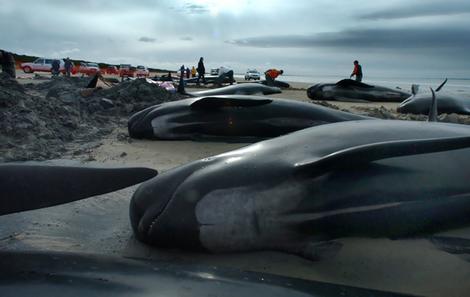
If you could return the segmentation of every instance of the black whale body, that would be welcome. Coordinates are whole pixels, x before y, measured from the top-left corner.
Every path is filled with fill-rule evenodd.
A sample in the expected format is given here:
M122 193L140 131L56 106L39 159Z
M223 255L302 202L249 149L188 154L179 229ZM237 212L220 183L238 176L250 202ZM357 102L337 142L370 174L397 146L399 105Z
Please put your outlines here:
M283 88L290 88L290 84L286 82L277 80L274 80L274 81L270 83L273 84L274 87ZM269 85L268 84L266 80L263 80L258 83L265 85Z
M310 99L315 100L349 101L361 101L384 102L401 102L410 96L411 94L395 89L378 86L374 86L348 79L344 79L335 83L319 83L307 89L307 94Z
M142 184L135 193L131 201L130 212L131 224L138 239L152 245L219 252L258 250L281 250L311 258L316 258L318 244L336 238L348 236L382 237L393 238L408 236L421 236L438 231L466 226L470 224L470 129L464 125L404 121L371 120L334 123L306 129L229 152L190 163L168 171ZM338 248L333 243L330 248Z
M467 94L457 94L450 92L442 91L442 90L437 93L437 113L453 113L470 115L470 96ZM411 96L398 105L397 111L401 113L428 114L432 99L432 93L419 92L417 87Z
M254 83L244 83L240 84L236 84L218 88L199 91L189 92L184 93L193 97L213 96L220 95L251 95L262 94L264 95L277 94L282 92L280 88L276 87L268 86L262 84Z
M277 80L273 80L275 81L272 83L274 87L283 88L290 88L290 84L286 82ZM218 78L218 76L205 76L205 80L207 84L216 82ZM198 80L197 81L197 76L193 78L185 79L183 80L185 84L196 84ZM225 77L222 83L231 83L230 78L226 77ZM262 81L254 82L260 84L267 85L267 81L265 80L260 80ZM200 78L199 83L203 83L203 82L202 78L201 80ZM247 83L243 83L241 84L245 84Z
M300 102L292 100L254 96L244 96L240 95L212 96L186 99L153 106L143 110L131 116L128 122L129 135L134 138L165 139L232 138L236 140L254 140L274 137L312 126L341 121L371 119L367 117L344 112L313 104Z
M0 256L0 288L2 297L25 296L72 297L95 296L134 296L145 297L190 296L210 296L233 297L245 296L276 297L286 296L295 297L316 296L314 297L358 296L397 297L406 295L329 283L290 278L261 273L250 272L198 265L180 265L169 262L155 261L98 255L54 252L33 252L1 251Z

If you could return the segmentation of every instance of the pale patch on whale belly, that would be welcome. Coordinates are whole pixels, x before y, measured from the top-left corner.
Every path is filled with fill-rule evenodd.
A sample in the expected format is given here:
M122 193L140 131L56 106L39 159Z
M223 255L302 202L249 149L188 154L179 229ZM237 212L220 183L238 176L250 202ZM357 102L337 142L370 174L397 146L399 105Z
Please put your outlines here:
M291 231L280 218L281 214L296 207L302 197L299 188L286 185L265 190L256 190L244 187L227 189L219 189L208 194L196 205L196 215L200 228L200 241L205 248L213 252L228 251L241 251L261 249L282 249L290 244L290 242L298 241L298 235Z
M179 123L172 121L170 116L161 116L153 119L151 122L152 127L154 136L158 138L165 139L175 139L188 138L193 134L187 133L176 133L170 132L176 129L187 125L187 123ZM197 124L197 122L193 122L192 125Z

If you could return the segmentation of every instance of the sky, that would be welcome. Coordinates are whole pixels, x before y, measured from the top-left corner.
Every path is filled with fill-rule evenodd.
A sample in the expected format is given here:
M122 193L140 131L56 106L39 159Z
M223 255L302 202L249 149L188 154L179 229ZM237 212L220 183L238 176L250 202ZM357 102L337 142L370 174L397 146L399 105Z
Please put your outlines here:
M389 0L385 1L301 0L142 0L138 1L58 0L0 0L0 48L17 53L54 58L70 57L76 59L115 64L125 63L176 70L183 64L190 67L197 64L199 57L204 57L206 69L227 65L240 74L252 67L262 71L271 68L283 69L286 75L343 75L347 78L353 69L352 60L360 60L365 77L445 77L470 78L470 0Z

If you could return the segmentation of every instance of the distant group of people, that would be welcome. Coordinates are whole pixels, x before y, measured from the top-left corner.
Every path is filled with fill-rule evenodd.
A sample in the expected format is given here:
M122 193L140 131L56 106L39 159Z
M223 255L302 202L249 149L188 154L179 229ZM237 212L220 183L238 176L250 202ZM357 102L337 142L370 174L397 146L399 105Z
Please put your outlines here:
M16 78L16 64L13 53L4 50L0 50L0 63L3 73L7 73L9 75L13 78ZM64 59L64 75L70 77L72 72L73 66L74 66L72 62L69 57ZM51 68L51 72L53 76L58 76L60 72L61 65L60 60L52 60Z
M70 77L72 72L73 64L69 57L68 57L64 59L64 75L68 77ZM60 73L61 64L60 66L60 60L53 60L51 70L52 76L58 76Z
M228 80L231 85L235 82L233 69L223 66L218 68L217 74L218 76L215 80L215 85L221 86L224 82ZM197 71L197 79L196 84L200 85L201 78L204 84L206 84L205 74L206 70L204 64L204 58L200 57L197 68L192 67L191 73L194 78ZM278 76L283 74L283 70L270 69L265 72L266 81L268 85L274 85L274 81ZM186 70L186 77L189 78L189 67ZM183 74L184 69L184 66L180 67Z
M218 70L218 76L214 83L220 87L225 81L227 78L232 85L234 81L234 73L232 69L222 66ZM191 74L194 78L197 72L197 77L196 84L200 86L201 78L204 85L206 81L205 75L206 71L204 63L204 58L201 56L198 62L197 69L193 66L191 70ZM181 72L181 78L184 71L186 74L186 78L189 78L189 74L190 72L189 68L184 69L184 65L180 68Z
M196 69L193 65L192 69L186 68L182 65L180 70L181 72L181 80L185 75L187 79L191 76L195 78L197 73L197 85L199 85L201 80L205 85L206 83L205 75L206 71L204 63L204 58L201 56ZM12 53L0 49L0 64L4 73L8 73L12 77L16 77L16 67L14 57ZM215 81L216 85L220 86L227 80L232 85L234 81L234 71L227 67L222 66L218 68L218 76ZM276 78L283 74L284 70L269 69L264 72L267 85L274 86ZM356 81L361 82L363 77L362 67L356 59L353 63L354 67L353 71L350 76L351 79L355 76ZM73 68L73 64L69 57L64 59L64 75L70 77ZM59 76L61 66L60 64L60 60L53 60L51 72L53 76ZM171 79L171 73L169 73L167 78Z
M183 65L181 69L182 73L185 71L186 73L186 78L189 78L190 73L192 77L195 77L197 72L197 80L196 82L199 86L201 78L204 84L206 84L205 73L204 58L200 57L197 68L193 66L190 72L189 67L185 69ZM232 69L222 66L218 68L218 76L214 83L220 87L227 79L232 85L234 81L234 73ZM281 75L285 72L281 69L280 70L272 68L267 70L264 73L267 86L275 86L275 80ZM351 79L355 76L355 81L362 82L363 75L362 67L356 59L353 63L354 67L353 71L350 76Z

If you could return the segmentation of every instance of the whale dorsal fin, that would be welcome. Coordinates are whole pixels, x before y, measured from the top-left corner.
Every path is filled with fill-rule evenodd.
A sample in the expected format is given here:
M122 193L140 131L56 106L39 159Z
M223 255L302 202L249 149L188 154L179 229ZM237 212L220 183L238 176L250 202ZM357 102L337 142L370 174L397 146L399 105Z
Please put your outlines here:
M412 84L411 89L412 95L416 95L419 91L419 84Z
M144 181L157 175L157 171L147 168L124 168L102 167L83 165L60 165L55 163L41 162L26 162L24 163L6 163L0 164L0 215L29 210L37 209L71 202L93 196L115 191Z
M374 88L374 86L370 85L364 83L349 79L345 79L338 81L335 86L347 88L350 87L371 88Z
M268 99L261 99L239 98L215 97L208 96L210 97L204 97L194 102L190 105L191 109L217 109L225 107L252 107L269 104L274 100Z
M315 177L338 169L349 168L376 161L396 157L423 154L460 149L470 147L470 136L463 136L461 137L438 138L409 140L404 140L381 142L362 145L341 150L313 160L309 160L294 164L297 174L305 175L304 174Z
M429 109L428 120L428 122L437 122L438 116L437 118L438 113L437 108L437 98L435 92L432 88L430 88L432 95L431 105Z
M448 79L446 78L436 90L436 92L439 92L446 83L447 83Z
M95 74L91 80L89 82L86 87L87 88L96 88L97 83L98 81L99 75L97 74Z

